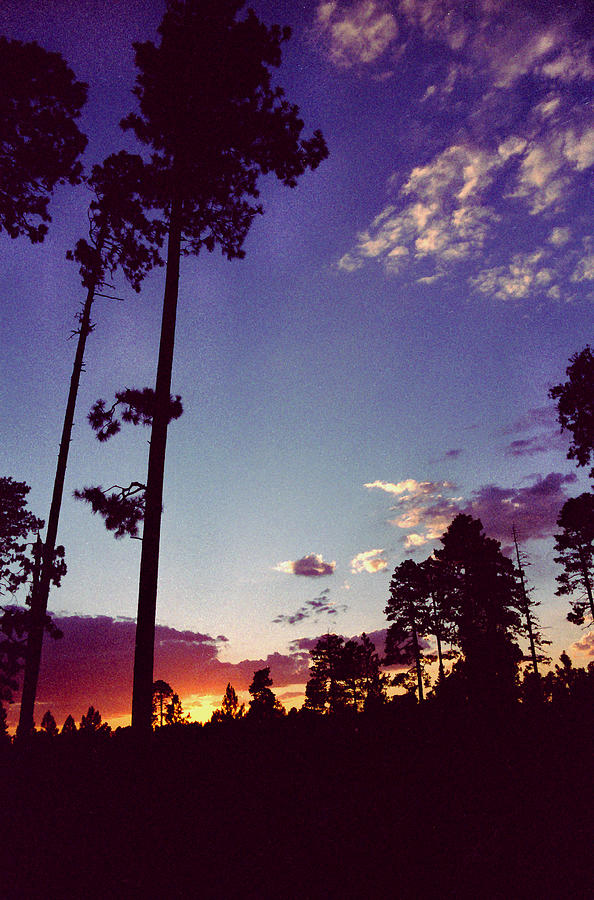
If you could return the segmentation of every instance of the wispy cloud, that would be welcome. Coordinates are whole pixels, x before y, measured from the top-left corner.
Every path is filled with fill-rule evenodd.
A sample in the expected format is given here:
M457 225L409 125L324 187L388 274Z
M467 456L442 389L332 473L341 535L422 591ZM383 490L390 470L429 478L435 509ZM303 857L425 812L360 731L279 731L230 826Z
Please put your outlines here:
M276 624L283 624L294 625L311 618L318 618L323 615L335 616L339 613L344 611L348 608L346 604L337 604L330 600L330 590L326 589L318 596L311 600L305 602L303 606L294 613L290 614L280 614L271 621Z
M396 483L377 480L373 482L364 483L364 487L371 489L379 489L387 493L397 496L401 496L406 499L426 494L433 495L438 491L442 489L452 487L451 483L446 481L438 482L426 481L420 482L414 479L405 479Z
M579 12L555 4L533 11L511 1L476 0L470 7L455 0L401 0L390 7L404 47L399 63L405 68L407 47L417 53L420 40L443 46L435 65L441 68L441 78L435 82L435 70L418 99L424 109L431 104L458 116L457 140L452 141L447 130L430 155L416 165L393 172L388 181L389 199L336 265L347 274L373 262L380 263L389 275L410 275L418 284L429 285L465 267L464 276L475 293L519 301L534 297L555 301L573 295L574 285L594 279L594 262L586 252L577 264L573 256L581 225L572 228L574 203L578 204L587 186L586 176L594 164L594 108L583 98L594 80L591 47L574 24ZM524 217L527 234L534 233L533 245L511 253L510 227ZM320 5L337 21L351 8L337 2ZM548 225L548 239L531 220L541 220ZM526 104L527 77L530 81L530 109ZM395 41L396 34L385 43L384 54Z
M275 571L307 577L318 577L333 574L336 566L336 561L328 562L324 561L322 555L312 553L304 556L296 560L290 560L278 563L274 568Z
M349 68L355 65L371 64L380 58L398 35L398 28L395 17L391 11L389 3L378 0L363 0L345 5L334 0L318 3L314 31L319 41L325 48L331 61L340 68Z
M383 571L387 568L387 561L383 555L385 551L382 549L371 549L373 550L363 551L357 554L351 561L350 565L352 574L356 574L364 572L372 574Z
M514 434L527 435L526 437L519 437L511 441L504 450L505 455L511 457L532 456L553 450L567 451L569 444L569 439L566 432L562 432L557 419L557 412L555 406L543 406L529 411L509 427L504 430L504 434L510 435Z

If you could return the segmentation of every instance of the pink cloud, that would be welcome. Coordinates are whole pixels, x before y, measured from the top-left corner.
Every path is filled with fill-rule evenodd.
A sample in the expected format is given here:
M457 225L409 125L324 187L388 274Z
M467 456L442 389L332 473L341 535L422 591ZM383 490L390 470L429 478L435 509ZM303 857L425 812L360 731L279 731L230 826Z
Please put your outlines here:
M591 657L594 657L594 632L589 632L583 636L580 640L575 642L572 646L571 649Z

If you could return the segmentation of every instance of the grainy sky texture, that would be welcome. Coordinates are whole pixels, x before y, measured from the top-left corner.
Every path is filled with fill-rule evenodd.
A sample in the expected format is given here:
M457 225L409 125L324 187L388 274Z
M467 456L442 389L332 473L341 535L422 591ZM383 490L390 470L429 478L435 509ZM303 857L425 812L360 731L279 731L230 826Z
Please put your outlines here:
M263 20L293 26L277 81L301 108L306 133L322 128L331 157L290 191L266 179L261 183L265 213L249 232L245 261L227 262L216 252L183 261L173 391L182 395L185 413L169 430L160 574L156 676L181 691L196 718L207 716L229 680L244 691L255 669L267 664L285 705L299 701L309 645L329 629L348 636L382 630L390 572L406 557L425 558L459 510L480 517L487 532L509 547L514 522L532 563L529 573L554 655L569 647L581 665L594 653L592 637L565 622L566 601L554 597L553 530L564 499L588 488L585 474L569 462L546 391L564 378L568 358L593 339L594 239L591 228L594 143L592 12L588 3L423 0L306 2L253 2ZM67 547L68 576L50 599L68 637L47 651L39 705L79 717L92 702L114 723L128 716L139 555L137 540L115 541L71 492L87 484L124 484L145 478L148 431L128 426L108 444L98 445L84 418L92 403L124 387L154 385L164 272L156 271L137 296L121 281L113 286L123 301L97 301L72 445L59 539ZM75 267L64 255L86 231L87 189L59 189L51 203L52 223L46 243L35 247L0 236L0 310L3 344L0 408L2 473L31 484L30 509L46 517L74 348L69 338L83 294ZM77 3L4 0L0 9L0 33L59 51L90 90L80 127L89 135L86 168L120 148L135 149L132 136L120 132L118 121L134 107L132 41L154 39L164 6L161 2L82 0ZM70 700L65 681L84 685Z

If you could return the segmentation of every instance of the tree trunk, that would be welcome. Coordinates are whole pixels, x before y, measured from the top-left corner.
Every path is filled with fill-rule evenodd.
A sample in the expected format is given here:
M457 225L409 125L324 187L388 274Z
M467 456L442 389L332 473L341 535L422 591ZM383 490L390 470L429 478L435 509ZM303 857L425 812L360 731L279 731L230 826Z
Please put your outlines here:
M513 529L513 536L516 552L521 589L524 609L524 613L526 617L526 623L534 674L539 677L536 649L531 616L529 602L524 580L524 571L521 564L519 549L515 527Z
M172 202L170 216L165 290L155 394L155 407L151 432L140 570L132 704L132 728L139 733L151 732L154 644L160 537L165 458L171 389L171 379L174 349L179 276L179 264L181 241L181 201L176 197Z
M419 703L422 703L424 699L423 690L422 668L420 658L420 651L416 627L414 620L414 618L411 618L411 626L413 642L413 648L417 677L419 699Z
M594 603L593 590L588 568L586 552L581 547L579 553L580 558L583 580L587 595L591 614L594 621Z
M434 633L436 638L439 670L439 681L442 682L445 678L445 673L443 659L443 655L441 637L441 624L439 618L437 602L434 593L431 592L433 607Z
M106 236L104 228L98 236L96 248L97 256L97 266L92 283L89 287L80 320L80 329L63 425L46 534L43 550L41 576L37 589L33 588L31 595L31 620L27 642L27 648L19 722L17 733L23 736L30 734L34 726L34 711L41 660L44 626L53 568L60 511L79 384L83 365L87 337L91 330L90 316L96 290L101 274L100 256Z

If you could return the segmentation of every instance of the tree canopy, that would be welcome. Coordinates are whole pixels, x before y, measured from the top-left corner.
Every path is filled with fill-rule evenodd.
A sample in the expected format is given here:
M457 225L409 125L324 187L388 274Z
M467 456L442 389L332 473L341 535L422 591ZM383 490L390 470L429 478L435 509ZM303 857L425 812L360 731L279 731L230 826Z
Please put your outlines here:
M594 357L588 344L583 350L574 354L570 359L570 364L566 370L568 380L549 389L549 396L557 402L558 417L562 430L569 430L572 435L572 442L567 454L569 459L575 459L578 466L585 466L594 460ZM590 471L590 477L594 477L594 466Z
M50 194L57 184L77 184L81 180L82 168L79 158L88 141L75 124L87 97L87 85L78 81L59 53L47 52L36 43L25 43L0 36L0 233L4 230L13 239L25 234L33 244L43 241L48 229L46 223L52 220L48 208Z
M556 593L560 596L572 596L571 609L567 616L568 620L579 625L583 624L587 611L594 620L594 495L590 493L583 493L577 497L568 499L562 508L557 523L561 530L555 537L555 549L559 555L554 559L564 570L555 577L558 584Z
M500 543L484 534L481 521L465 514L458 514L441 539L443 547L434 553L441 566L442 594L445 616L452 623L456 642L464 656L458 666L470 691L483 698L508 696L513 692L517 665L522 655L515 640L522 631L519 591L512 562L501 553Z

